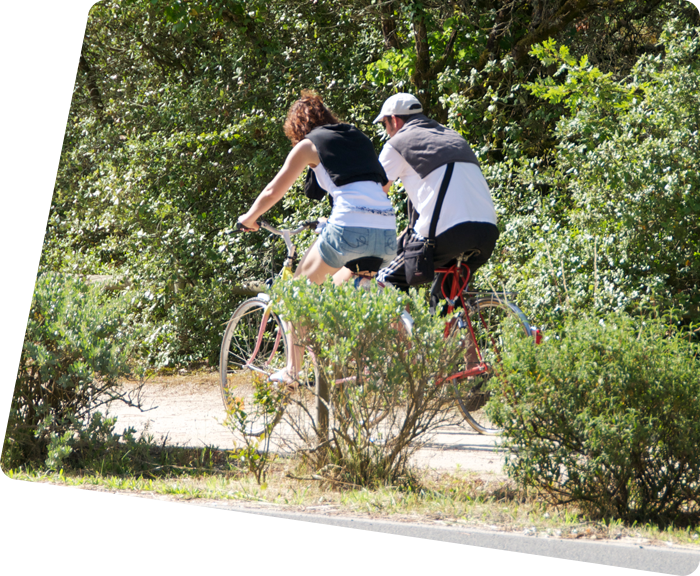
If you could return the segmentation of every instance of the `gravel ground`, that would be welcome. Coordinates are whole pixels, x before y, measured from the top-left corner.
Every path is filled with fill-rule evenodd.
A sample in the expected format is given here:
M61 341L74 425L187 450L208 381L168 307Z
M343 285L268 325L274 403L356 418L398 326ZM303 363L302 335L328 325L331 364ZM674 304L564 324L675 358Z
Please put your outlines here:
M147 430L155 439L174 445L198 447L209 446L225 449L233 449L236 439L232 432L222 424L225 415L217 374L181 374L172 376L154 378L145 385L142 392L142 405L145 411L128 407L120 403L113 403L109 409L110 415L117 416L117 431L133 426L137 431ZM475 432L465 424L445 428L435 435L427 445L419 450L414 457L415 465L440 470L460 469L503 476L504 455L496 451L497 438L484 436Z

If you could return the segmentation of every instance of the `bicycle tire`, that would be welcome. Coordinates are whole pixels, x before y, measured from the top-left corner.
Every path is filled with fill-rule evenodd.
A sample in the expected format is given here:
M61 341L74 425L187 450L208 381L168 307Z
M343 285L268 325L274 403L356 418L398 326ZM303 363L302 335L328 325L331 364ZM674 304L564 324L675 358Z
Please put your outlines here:
M269 302L266 298L254 297L243 302L234 312L225 329L220 351L219 370L222 398L225 409L230 410L235 402L243 408L249 421L243 432L250 436L262 436L269 433L280 420L284 411L284 402L278 402L275 407L265 406L265 402L260 402L260 387L267 380L268 376L286 365L287 359L288 337L280 318L269 310Z
M462 380L458 384L459 392L456 396L457 408L469 425L477 432L484 435L498 435L502 431L489 420L485 407L491 395L489 391L485 389L486 385L498 372L501 354L507 345L503 329L508 321L513 321L518 328L516 332L528 337L533 336L527 316L513 303L495 296L474 299L470 301L470 318L476 340L483 360L488 365L488 371L482 375Z

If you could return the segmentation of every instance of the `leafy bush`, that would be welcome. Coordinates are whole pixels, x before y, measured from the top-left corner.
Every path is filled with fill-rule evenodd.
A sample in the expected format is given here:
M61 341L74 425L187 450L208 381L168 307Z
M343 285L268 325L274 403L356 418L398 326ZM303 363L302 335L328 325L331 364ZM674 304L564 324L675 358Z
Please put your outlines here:
M504 428L504 446L515 450L506 463L507 473L522 485L534 487L554 503L576 502L593 516L618 518L629 522L650 521L666 524L700 520L700 394L700 364L697 347L660 320L635 320L623 314L612 314L601 319L568 320L558 337L551 337L538 347L527 341L517 341L504 359L504 375L501 382L502 390L491 404L494 420Z
M45 461L49 467L57 467L70 453L76 441L86 441L85 431L96 437L104 434L102 416L95 410L113 399L121 399L134 405L138 398L117 389L118 379L133 373L134 338L126 322L127 296L110 297L99 287L64 275L45 273L37 279L26 331L2 455L2 468L13 468L31 461Z
M444 339L445 319L430 315L423 290L406 295L393 289L380 290L374 282L369 290L355 289L351 283L336 287L329 283L319 286L298 279L289 283L279 283L273 290L276 310L300 332L298 342L308 348L316 360L316 379L328 385L327 403L329 415L327 425L321 412L305 411L306 427L298 418L290 424L307 446L297 446L309 464L324 477L337 481L365 486L403 481L410 470L409 461L411 455L433 430L455 420L455 411L448 409L453 403L450 386L435 384L454 371L463 358L459 339ZM408 306L415 323L410 337L398 318Z
M242 437L241 447L236 443L234 450L229 453L229 459L247 467L249 472L253 473L259 485L264 483L270 464L275 460L276 456L270 449L270 436L278 421L278 415L281 407L288 403L288 391L267 379L265 375L254 371L251 375L253 391L253 400L246 405L245 399L240 397L232 398L226 409L227 416L224 422L232 431ZM260 417L264 423L262 430L254 435L250 434L252 420L259 421Z
M697 31L672 20L659 40L664 54L641 56L629 76L620 81L593 66L586 57L575 59L566 47L548 41L532 50L542 63L559 70L554 77L541 78L526 87L551 105L565 107L553 134L556 144L546 155L487 167L486 176L492 185L501 220L506 223L494 260L501 268L490 269L519 290L538 318L553 318L573 308L605 312L646 308L678 309L686 323L700 321L700 227L697 165L700 161L700 148L696 145L700 119L697 112L700 101L700 42Z

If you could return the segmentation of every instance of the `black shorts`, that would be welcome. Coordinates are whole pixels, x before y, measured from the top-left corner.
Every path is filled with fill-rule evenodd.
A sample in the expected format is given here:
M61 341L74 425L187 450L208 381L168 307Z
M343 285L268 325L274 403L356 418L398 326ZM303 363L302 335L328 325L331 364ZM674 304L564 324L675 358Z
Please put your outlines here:
M477 222L466 222L457 225L438 235L435 240L436 244L433 256L435 268L445 267L450 264L459 256L465 252L478 250L480 254L470 257L467 263L473 275L476 270L488 261L495 247L499 234L497 226L491 223ZM378 281L390 284L402 290L407 291L409 287L406 280L405 266L402 252L385 268L380 270L377 277ZM414 232L409 240L419 238Z

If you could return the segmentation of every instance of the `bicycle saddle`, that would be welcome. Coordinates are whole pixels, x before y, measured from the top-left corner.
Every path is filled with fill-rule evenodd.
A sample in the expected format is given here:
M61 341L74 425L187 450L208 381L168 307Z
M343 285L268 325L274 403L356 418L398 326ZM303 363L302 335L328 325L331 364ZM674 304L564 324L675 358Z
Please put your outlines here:
M381 266L383 260L379 257L364 257L352 260L346 263L345 267L358 274L370 274L378 272Z

